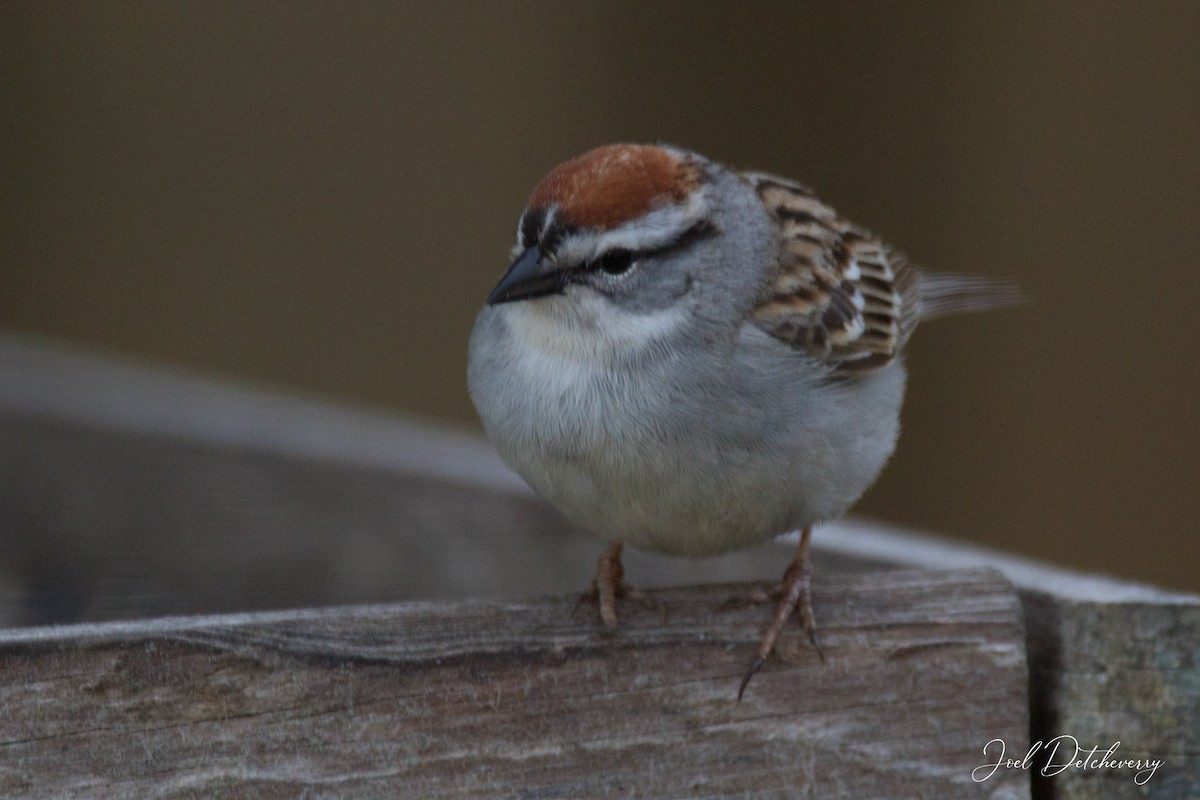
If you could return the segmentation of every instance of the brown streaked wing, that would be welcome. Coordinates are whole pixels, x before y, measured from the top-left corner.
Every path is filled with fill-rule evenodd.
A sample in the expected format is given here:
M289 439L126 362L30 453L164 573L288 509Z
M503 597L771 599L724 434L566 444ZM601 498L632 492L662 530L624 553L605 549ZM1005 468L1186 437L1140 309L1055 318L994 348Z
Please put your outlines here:
M778 227L780 239L778 268L752 310L752 321L765 332L824 361L837 374L863 374L880 368L893 361L916 321L916 274L902 255L889 249L868 231L845 220L802 185L772 176L744 173Z

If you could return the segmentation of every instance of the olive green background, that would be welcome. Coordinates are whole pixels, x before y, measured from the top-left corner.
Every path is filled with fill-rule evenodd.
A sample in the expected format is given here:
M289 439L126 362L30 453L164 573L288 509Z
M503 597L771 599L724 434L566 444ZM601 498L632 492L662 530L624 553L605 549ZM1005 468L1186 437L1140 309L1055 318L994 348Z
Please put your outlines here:
M1016 277L1034 301L1021 309L931 323L910 344L911 381L899 451L858 512L1063 564L1193 590L1200 590L1198 367L1200 271L1200 3L524 4L5 2L0 9L0 326L477 429L465 386L465 349L473 315L502 269L528 189L555 163L601 143L620 140L675 142L724 161L802 179L853 219L876 230L926 268Z

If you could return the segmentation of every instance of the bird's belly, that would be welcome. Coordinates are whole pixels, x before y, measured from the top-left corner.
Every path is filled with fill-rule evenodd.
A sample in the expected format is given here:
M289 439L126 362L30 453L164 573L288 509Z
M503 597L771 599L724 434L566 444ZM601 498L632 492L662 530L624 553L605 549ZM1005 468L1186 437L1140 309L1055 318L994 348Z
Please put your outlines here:
M708 439L716 408L694 402L695 388L661 375L623 376L576 359L552 363L546 356L521 348L510 357L504 381L490 381L481 373L472 382L472 390L487 432L503 459L522 476L531 487L577 525L605 539L624 541L637 548L679 554L705 555L752 545L789 529L779 503L761 502L773 478L763 473L766 463Z
M579 526L607 540L622 541L640 549L701 557L750 546L799 527L840 516L873 481L893 449L904 375L898 364L866 379L851 403L835 390L807 392L786 372L764 388L759 371L735 373L722 384L719 371L642 368L637 372L616 372L581 359L555 359L526 347L496 349L472 355L471 390L489 436L504 459L543 497ZM503 362L505 371L481 369L485 357Z
M562 511L572 522L604 539L625 542L639 549L682 555L704 556L750 546L791 529L790 503L777 501L789 493L770 487L774 479L744 467L708 462L695 454L689 461L684 452L664 453L657 443L645 442L641 448L634 444L614 444L565 458L554 454L506 454L506 459L539 494Z
M622 431L619 426L597 436L595 430L570 439L567 447L554 447L553 440L540 448L501 448L505 458L540 494L580 526L608 540L620 540L640 549L692 556L710 555L755 545L777 535L842 515L874 481L893 450L898 424L898 401L889 413L875 408L869 418L792 425L783 442L762 435L749 420L746 429L731 428L727 415L696 413L690 424L672 427L677 412L639 428ZM822 409L812 408L809 413L818 417Z

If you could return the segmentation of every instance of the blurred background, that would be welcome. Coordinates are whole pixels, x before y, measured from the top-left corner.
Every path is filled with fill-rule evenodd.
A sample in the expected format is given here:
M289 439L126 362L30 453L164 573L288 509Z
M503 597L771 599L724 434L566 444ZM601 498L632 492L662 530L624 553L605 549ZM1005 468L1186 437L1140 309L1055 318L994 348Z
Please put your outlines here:
M1200 424L1200 368L1194 344L1200 337L1200 4L944 2L702 4L688 3L3 3L0 15L0 328L479 432L465 386L466 343L475 312L505 267L519 212L531 187L556 163L607 141L663 141L807 183L848 217L875 230L925 268L1016 278L1034 302L1019 309L931 323L909 345L910 388L897 455L856 513L1068 566L1186 590L1200 591Z

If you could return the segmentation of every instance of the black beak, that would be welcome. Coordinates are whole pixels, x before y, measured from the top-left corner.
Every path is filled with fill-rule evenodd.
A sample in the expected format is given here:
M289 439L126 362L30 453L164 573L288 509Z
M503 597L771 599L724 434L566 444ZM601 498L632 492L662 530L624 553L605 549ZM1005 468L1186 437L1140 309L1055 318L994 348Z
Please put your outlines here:
M530 247L520 254L487 298L487 305L493 305L559 293L564 289L566 284L566 273L556 268L544 269L541 254L537 247Z

